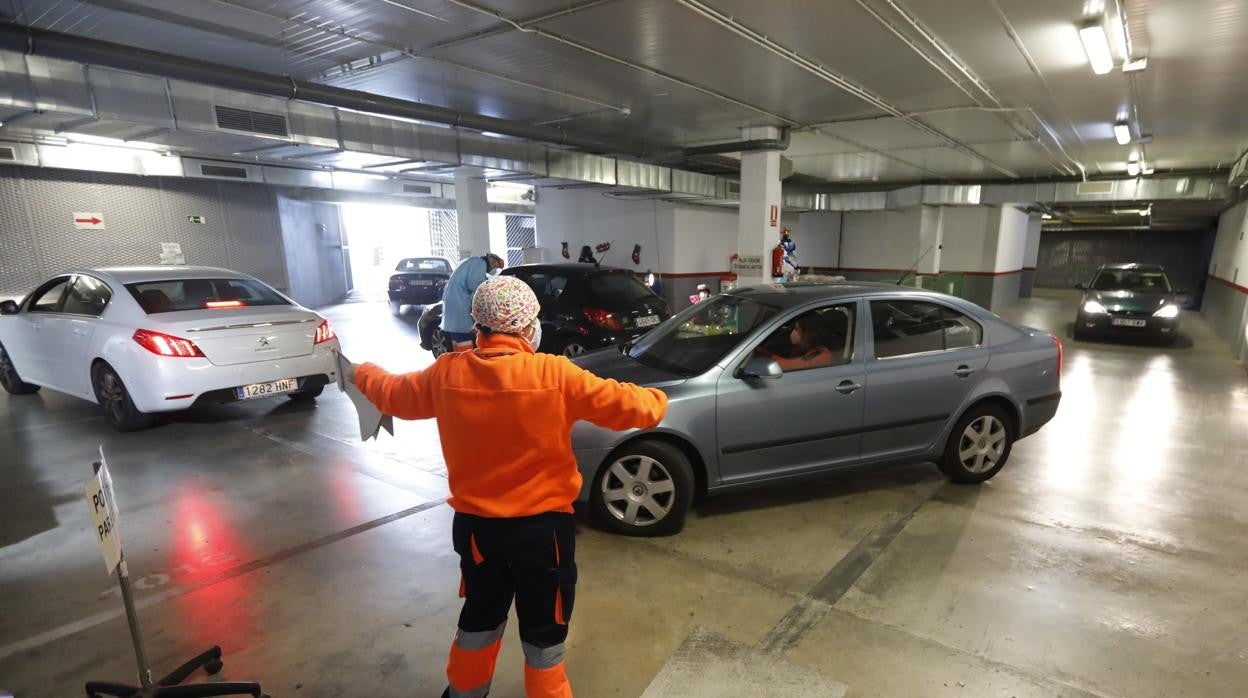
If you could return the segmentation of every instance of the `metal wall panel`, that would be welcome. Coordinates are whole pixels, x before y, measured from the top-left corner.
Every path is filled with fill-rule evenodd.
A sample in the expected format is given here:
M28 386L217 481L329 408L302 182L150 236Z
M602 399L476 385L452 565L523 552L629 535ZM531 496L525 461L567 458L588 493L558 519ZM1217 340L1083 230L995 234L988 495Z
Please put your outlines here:
M33 289L41 278L41 271L36 251L29 234L28 212L22 181L16 176L17 168L3 167L0 171L0 294L23 294Z
M288 287L274 190L268 187L180 179L0 166L0 294L25 294L40 281L71 268L110 265L158 264L161 242L179 242L189 264L232 268L255 275L280 289ZM74 212L101 212L105 230L77 230L73 222ZM188 216L203 216L204 224L188 222Z
M1036 286L1071 288L1076 283L1089 281L1100 264L1128 262L1159 264L1165 267L1173 284L1194 294L1204 280L1206 264L1205 258L1208 235L1199 233L1144 231L1097 231L1063 232L1049 231L1041 234L1035 281Z

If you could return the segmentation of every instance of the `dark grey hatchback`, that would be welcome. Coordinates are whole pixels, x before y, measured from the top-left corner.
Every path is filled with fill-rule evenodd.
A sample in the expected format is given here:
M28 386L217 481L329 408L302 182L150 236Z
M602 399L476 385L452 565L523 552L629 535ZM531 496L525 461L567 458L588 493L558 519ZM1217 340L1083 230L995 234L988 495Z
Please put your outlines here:
M1093 334L1117 333L1126 335L1158 337L1171 343L1176 339L1180 320L1183 291L1174 288L1162 266L1131 263L1103 265L1099 268L1089 285L1080 284L1076 287L1083 291L1073 332L1076 339L1084 339Z

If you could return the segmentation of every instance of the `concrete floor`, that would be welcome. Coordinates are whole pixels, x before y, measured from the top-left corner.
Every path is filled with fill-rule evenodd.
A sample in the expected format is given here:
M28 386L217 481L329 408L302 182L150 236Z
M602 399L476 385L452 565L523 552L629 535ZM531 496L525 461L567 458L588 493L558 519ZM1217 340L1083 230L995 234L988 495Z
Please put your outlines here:
M650 541L613 537L586 526L579 537L581 580L570 640L569 671L579 696L1243 696L1248 671L1248 377L1195 313L1176 348L1067 341L1065 396L1056 421L1017 446L1005 471L982 487L949 486L929 464L835 477L811 486L735 495L703 503L680 536ZM153 663L166 669L214 642L225 647L227 677L259 679L273 696L437 696L459 602L443 467L433 423L401 423L396 437L360 445L349 401L333 392L308 409L277 400L195 411L142 434L111 433L91 405L45 391L35 398L0 398L0 687L20 696L77 696L87 678L129 679L134 673L120 602L91 538L82 487L98 444L108 451L122 509L121 526ZM381 303L355 303L329 309L351 358L412 370L430 361L416 346L415 318L393 319ZM1068 334L1075 299L1054 293L1021 303L1005 313L1016 320ZM513 624L500 661L494 696L521 696L521 655Z

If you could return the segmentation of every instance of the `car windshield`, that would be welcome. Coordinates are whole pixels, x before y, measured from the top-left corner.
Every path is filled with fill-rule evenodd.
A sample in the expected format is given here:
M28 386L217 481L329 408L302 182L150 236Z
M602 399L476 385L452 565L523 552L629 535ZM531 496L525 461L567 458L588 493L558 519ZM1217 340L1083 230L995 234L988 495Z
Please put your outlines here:
M600 303L607 305L627 305L654 297L653 293L633 275L629 273L607 273L589 277L589 290L593 297Z
M452 270L449 263L445 260L440 258L409 258L401 261L396 267L396 271L401 272L439 272L450 274Z
M774 307L731 295L713 297L685 310L642 338L627 351L630 357L646 366L688 377L703 373L739 345L743 338L771 319L779 310Z
M269 306L290 305L289 301L274 290L261 282L252 279L198 278L192 279L162 280L127 284L126 288L148 315L152 314L203 309L225 309L248 306Z
M1164 271L1156 270L1112 269L1105 269L1100 271L1091 286L1092 290L1103 291L1125 291L1139 293L1167 293L1171 291L1171 286Z

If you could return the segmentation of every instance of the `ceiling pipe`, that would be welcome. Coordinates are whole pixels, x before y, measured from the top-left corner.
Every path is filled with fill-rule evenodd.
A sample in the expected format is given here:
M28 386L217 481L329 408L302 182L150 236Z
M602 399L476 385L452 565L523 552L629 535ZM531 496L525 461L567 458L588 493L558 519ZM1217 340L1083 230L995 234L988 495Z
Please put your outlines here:
M738 152L777 151L786 151L790 143L790 130L786 128L781 130L780 138L752 139L684 148L681 152L683 156L690 157Z
M0 22L0 49L141 73L158 73L166 77L205 84L221 88L319 104L357 111L442 124L565 146L593 153L615 153L641 157L642 153L634 149L596 140L573 136L558 128L529 125L504 119L358 91L328 86L298 79L172 55L74 35L28 27L16 23Z

